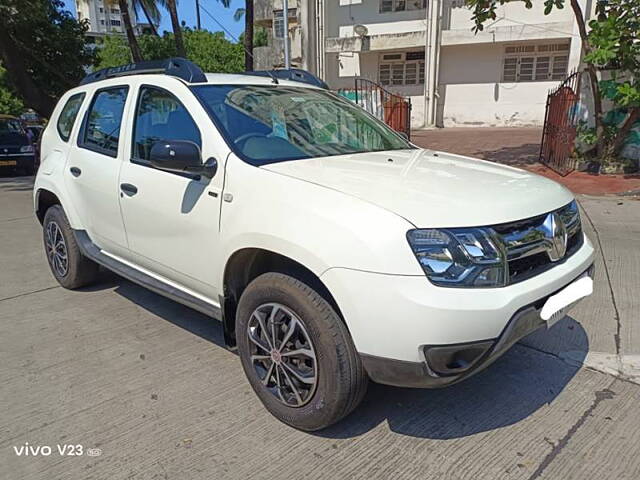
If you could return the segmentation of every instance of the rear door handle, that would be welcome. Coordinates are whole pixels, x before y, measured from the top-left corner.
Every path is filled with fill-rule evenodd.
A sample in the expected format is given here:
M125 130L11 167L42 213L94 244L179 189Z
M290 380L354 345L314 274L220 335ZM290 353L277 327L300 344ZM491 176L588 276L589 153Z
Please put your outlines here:
M138 190L136 186L128 183L122 183L120 186L121 189L126 195L131 196L137 194Z
M81 175L81 169L77 167L70 167L70 173L75 177L77 177Z

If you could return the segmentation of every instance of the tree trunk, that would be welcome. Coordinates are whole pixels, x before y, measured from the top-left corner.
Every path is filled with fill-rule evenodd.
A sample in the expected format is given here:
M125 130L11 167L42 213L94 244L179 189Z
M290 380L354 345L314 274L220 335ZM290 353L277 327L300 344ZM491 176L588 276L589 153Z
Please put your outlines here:
M132 56L134 62L139 62L143 61L143 57L141 51L134 33L129 11L129 6L127 0L118 0L120 12L121 17L124 24L125 29L128 41Z
M13 40L7 30L3 25L0 29L0 58L5 68L9 80L27 107L31 108L45 118L49 118L56 104L56 99L48 95L37 86L28 72L24 60L24 56L17 45Z
M627 136L636 122L640 120L640 107L633 107L630 113L626 120L622 126L618 131L614 140L612 149L614 154L618 155L624 145Z
M604 130L602 120L602 104L600 94L596 68L593 64L587 63L587 72L589 79L594 102L594 116L597 140L596 147L598 158L604 154L605 148ZM578 0L571 0L571 6L573 10L579 30L582 46L586 54L592 51L588 38L585 21L582 10L579 4Z
M140 7L147 20L150 25L153 35L160 37L159 36L159 34L157 30L156 26L153 22L145 6L144 2L139 2Z
M245 57L245 71L253 71L254 67L253 51L254 41L254 30L253 26L254 16L254 4L253 0L245 0L245 33L244 37Z
M180 57L186 58L186 51L184 45L181 28L178 17L176 5L176 0L167 0L167 6L170 14L175 41L177 54Z

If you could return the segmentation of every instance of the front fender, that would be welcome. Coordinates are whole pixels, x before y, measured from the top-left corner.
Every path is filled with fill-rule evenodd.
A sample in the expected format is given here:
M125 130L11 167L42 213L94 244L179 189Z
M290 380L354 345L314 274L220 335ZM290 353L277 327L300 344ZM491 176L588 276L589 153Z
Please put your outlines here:
M231 155L227 165L224 197L233 199L222 203L220 228L223 264L219 270L222 279L225 264L234 252L244 248L262 248L290 258L300 263L319 276L329 268L338 267L401 275L423 275L406 239L406 232L414 226L398 215L354 197L325 187L249 165Z

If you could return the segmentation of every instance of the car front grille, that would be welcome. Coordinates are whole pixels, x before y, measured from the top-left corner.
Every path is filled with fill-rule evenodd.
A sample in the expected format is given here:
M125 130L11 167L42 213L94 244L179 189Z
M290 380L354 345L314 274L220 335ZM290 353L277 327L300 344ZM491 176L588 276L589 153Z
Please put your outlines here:
M583 237L579 213L577 205L575 201L558 210L524 220L492 226L506 253L508 264L508 270L509 276L507 284L513 284L523 281L550 269L563 262L577 251L583 244ZM562 247L566 245L564 253Z

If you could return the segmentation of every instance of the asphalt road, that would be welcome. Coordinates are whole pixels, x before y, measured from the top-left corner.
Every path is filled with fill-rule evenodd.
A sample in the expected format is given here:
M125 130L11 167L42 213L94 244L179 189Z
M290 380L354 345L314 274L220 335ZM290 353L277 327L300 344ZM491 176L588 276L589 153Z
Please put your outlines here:
M237 356L224 348L218 323L106 272L98 285L82 291L68 291L58 287L48 269L41 245L41 230L31 208L31 180L3 178L0 187L0 478L9 480L106 479L373 479L640 479L640 250L640 202L630 198L581 198L586 228L599 249L595 294L549 331L535 334L518 345L486 371L461 384L442 390L411 390L372 385L361 407L340 424L318 434L301 433L280 423L265 411L246 382ZM82 445L82 455L59 455L58 449L79 454L79 448L63 445Z

